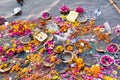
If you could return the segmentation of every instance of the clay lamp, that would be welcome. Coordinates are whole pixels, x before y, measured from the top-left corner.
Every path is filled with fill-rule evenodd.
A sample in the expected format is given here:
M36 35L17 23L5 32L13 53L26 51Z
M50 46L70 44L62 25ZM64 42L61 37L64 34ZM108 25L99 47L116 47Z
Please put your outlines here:
M62 59L64 63L67 63L72 61L73 57L73 53L70 51L66 51L62 53Z
M106 52L106 47L108 44L104 41L98 41L100 42L96 42L95 46L96 50L97 51L103 53L101 52Z
M62 73L66 72L68 69L68 64L63 62L58 63L60 64L56 64L55 69L57 72Z
M42 12L41 14L41 18L45 20L47 20L51 18L51 16L49 12Z
M54 65L54 62L51 62L50 58L49 57L51 56L47 56L43 57L43 62L41 62L45 65L43 66L50 67Z
M24 44L28 44L31 40L32 39L28 36L23 36L19 38L20 43Z
M114 62L114 58L108 55L104 55L100 58L100 62L103 66L107 66L107 67L112 65Z
M59 42L55 42L54 52L57 53L63 53L65 49L64 48L64 44L63 44Z
M89 20L88 19L86 15L81 15L83 16L78 16L77 21L81 23L85 23Z
M87 66L91 66L96 64L98 60L96 56L95 58L94 55L89 53L90 54L84 54L82 57L85 65Z
M60 13L65 15L69 13L70 11L69 7L64 5L62 5L59 9Z
M6 21L4 17L0 16L0 25L4 24L5 20Z
M3 73L9 71L12 67L14 65L7 62L8 63L0 65L1 69L0 67L0 72ZM2 66L4 67L1 67Z
M114 64L118 67L120 67L120 59L116 59L114 62Z
M119 46L115 43L110 43L106 48L107 52L112 53L110 54L114 54L118 52L119 50Z

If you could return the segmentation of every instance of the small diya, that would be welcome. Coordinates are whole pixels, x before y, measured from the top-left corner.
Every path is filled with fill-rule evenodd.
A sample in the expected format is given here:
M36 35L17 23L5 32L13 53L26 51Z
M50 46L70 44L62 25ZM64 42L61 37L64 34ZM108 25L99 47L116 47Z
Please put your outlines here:
M114 54L118 52L119 50L119 46L115 43L110 43L106 48L107 52L112 53L110 54Z
M54 52L57 53L63 53L64 51L64 44L59 43L55 43Z
M95 46L97 51L100 52L106 52L106 47L108 44L104 41L100 41L98 42L97 42Z
M49 33L50 32L51 33L59 31L59 28L57 24L52 21L48 21L46 26L45 26Z
M51 16L49 12L42 12L41 14L41 18L47 20L51 18Z
M47 57L43 57L43 62L41 62L45 65L43 66L50 67L54 65L54 62L50 62L52 61L48 60L49 58L49 56L45 56Z
M69 7L64 5L62 5L59 10L61 14L64 14L65 15L69 13L70 11Z
M103 55L100 59L100 63L104 66L111 66L114 62L114 58L108 55Z
M66 63L61 62L58 64L56 64L55 69L57 72L62 73L66 72L68 69L68 64Z
M118 67L120 67L120 59L116 59L114 62L114 64Z
M23 36L19 38L20 42L20 43L24 44L28 44L31 40L32 39L28 36Z
M63 62L66 63L71 62L73 58L73 53L70 51L65 51L64 53L63 51L62 58Z
M3 73L8 71L12 68L13 64L11 64L7 62L8 63L2 64L0 66L0 72Z
M87 53L85 54L84 54L82 58L83 58L84 64L87 66L91 66L97 63L98 60L96 56L95 58L93 54L89 54Z
M83 23L87 22L88 19L86 15L82 15L78 16L77 20L78 22Z

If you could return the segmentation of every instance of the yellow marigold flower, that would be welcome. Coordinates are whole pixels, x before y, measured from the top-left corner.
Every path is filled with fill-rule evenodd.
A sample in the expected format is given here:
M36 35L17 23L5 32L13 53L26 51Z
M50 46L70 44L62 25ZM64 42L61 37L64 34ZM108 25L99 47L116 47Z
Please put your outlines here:
M82 58L78 58L74 61L77 63L83 63L83 59Z
M83 49L79 48L78 51L80 53L84 52L83 51Z
M66 40L66 44L70 44L70 40Z
M44 49L45 48L41 48L39 52L42 53L43 53Z
M15 48L17 45L15 44L11 45Z
M60 45L56 47L56 51L60 53L64 50L63 46Z
M104 76L104 80L115 80L109 76Z
M14 52L15 50L15 48L11 48L10 50Z
M76 21L73 23L72 22L72 26L75 27L80 25L80 23Z
M63 19L67 19L65 18L68 16L64 15L59 16Z
M52 77L52 80L57 80L59 76L55 75Z
M72 51L73 49L73 47L71 46L67 46L67 50L69 51Z
M22 72L25 73L27 70L27 68L23 68Z

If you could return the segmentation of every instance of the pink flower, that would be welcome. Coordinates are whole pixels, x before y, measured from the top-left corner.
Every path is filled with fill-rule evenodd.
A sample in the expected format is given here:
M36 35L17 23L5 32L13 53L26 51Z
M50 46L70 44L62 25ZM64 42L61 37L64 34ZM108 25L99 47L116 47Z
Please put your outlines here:
M9 33L10 37L14 37L15 33L14 35L14 32L10 32L12 33Z
M13 52L9 52L8 55L9 56L11 57L15 54Z
M46 59L47 62L50 62L50 58L48 56Z
M30 29L26 29L25 32L26 35L30 35L31 34L31 30Z
M63 22L62 18L58 16L55 17L55 22L58 23Z
M60 8L61 13L62 12L66 12L70 11L69 7L64 5L63 4Z
M7 61L7 57L3 56L1 58L3 62Z
M87 80L92 80L94 78L91 76L87 76L87 78L86 76Z
M117 34L120 32L120 29L118 24L114 30L114 33Z
M20 32L18 30L15 34L18 36L20 36Z
M0 51L4 50L3 49L2 45L1 47L0 45Z
M103 74L99 74L98 76L99 78L103 78L105 76Z
M17 39L13 41L16 43L16 45L19 41Z
M84 11L84 9L79 6L77 7L76 7L75 11L79 13L80 14L82 14Z
M65 78L67 76L64 74L62 74L62 78Z
M35 50L34 48L33 48L29 51L33 53Z
M49 54L53 54L53 51L49 50L48 53Z
M54 44L52 40L50 41L49 41L45 44L45 48L48 50L50 50L54 48Z

